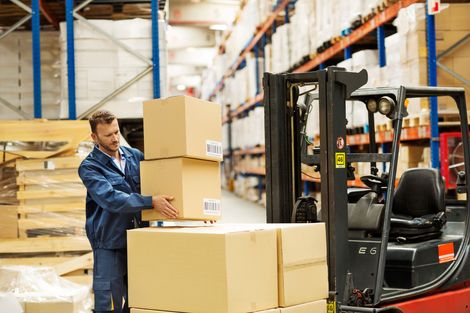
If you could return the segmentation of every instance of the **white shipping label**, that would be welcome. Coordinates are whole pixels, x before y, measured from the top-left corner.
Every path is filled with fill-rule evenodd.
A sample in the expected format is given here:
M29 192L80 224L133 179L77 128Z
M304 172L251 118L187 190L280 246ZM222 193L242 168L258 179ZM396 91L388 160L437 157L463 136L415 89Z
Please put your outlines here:
M220 216L221 214L221 205L220 200L216 199L203 199L203 211L204 215L215 216Z
M223 157L223 153L222 144L221 142L207 140L206 143L206 155L208 156L212 156L216 157L221 158Z

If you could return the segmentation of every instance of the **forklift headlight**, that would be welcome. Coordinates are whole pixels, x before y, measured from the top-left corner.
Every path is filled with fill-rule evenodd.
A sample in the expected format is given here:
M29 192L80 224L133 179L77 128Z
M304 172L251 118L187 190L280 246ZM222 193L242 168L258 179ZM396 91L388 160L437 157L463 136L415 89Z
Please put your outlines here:
M368 111L372 113L376 113L378 110L378 105L376 99L375 99L372 98L367 101L367 107Z
M380 113L387 116L392 113L395 107L395 101L391 98L387 96L383 96L379 101L378 105L378 109Z

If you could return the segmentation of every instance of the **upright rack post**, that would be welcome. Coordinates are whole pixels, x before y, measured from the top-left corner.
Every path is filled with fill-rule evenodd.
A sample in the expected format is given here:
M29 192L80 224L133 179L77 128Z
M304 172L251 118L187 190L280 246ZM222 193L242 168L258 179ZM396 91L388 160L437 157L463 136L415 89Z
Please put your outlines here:
M352 56L352 50L351 46L349 46L345 48L344 51L344 59L346 60L351 58Z
M76 108L75 69L74 27L74 19L73 15L74 5L74 0L66 0L66 8L67 42L67 68L68 90L68 98L69 120L76 120Z
M426 24L428 69L428 86L437 86L437 76L436 53L435 21L434 15L430 15L426 6ZM433 168L440 168L439 155L439 140L438 117L438 106L437 97L429 97L430 105L430 117L431 137L431 141L430 145L431 149L431 163Z
M385 33L384 28L383 26L379 26L377 29L377 39L379 58L379 66L381 67L385 67L386 65L386 58L385 39Z
M160 73L159 50L159 38L158 15L158 0L152 0L151 6L152 22L152 55L153 67L153 94L155 99L160 98Z
M34 103L34 118L42 118L41 89L41 67L40 44L40 17L39 0L32 0L32 13L31 11L32 19L32 49L33 77Z

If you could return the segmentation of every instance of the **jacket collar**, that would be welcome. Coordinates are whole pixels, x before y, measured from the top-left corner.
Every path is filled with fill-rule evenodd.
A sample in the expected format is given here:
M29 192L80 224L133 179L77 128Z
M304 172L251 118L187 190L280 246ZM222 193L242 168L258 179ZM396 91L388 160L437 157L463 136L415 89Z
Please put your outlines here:
M100 150L96 144L92 152L92 154L93 158L97 160L104 165L109 167L108 164L111 164L110 168L111 167L115 170L121 174L122 174L121 170L117 168L117 167L112 160L112 158L107 154ZM129 152L128 154L127 151L123 153L126 158L128 158ZM120 150L124 152L124 149Z

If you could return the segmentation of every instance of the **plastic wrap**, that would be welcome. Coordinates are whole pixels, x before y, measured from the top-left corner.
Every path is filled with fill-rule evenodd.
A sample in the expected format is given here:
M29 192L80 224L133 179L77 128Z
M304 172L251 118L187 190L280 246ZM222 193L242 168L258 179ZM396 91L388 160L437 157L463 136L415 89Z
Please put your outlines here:
M84 156L83 154L69 157L17 161L17 168L18 174L16 182L20 188L16 196L19 202L18 211L20 217L18 221L18 232L20 238L43 236L84 236L86 188L82 183L78 175L78 168Z
M13 294L21 304L25 313L45 312L52 313L89 313L91 310L91 302L90 287L73 283L66 280L58 276L54 269L49 267L9 266L0 266L0 292Z
M4 204L13 205L17 204L16 193L18 189L16 182L16 171L14 167L11 167L4 165L0 167L0 205Z

